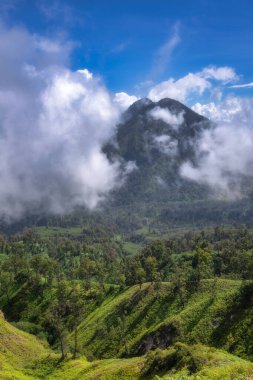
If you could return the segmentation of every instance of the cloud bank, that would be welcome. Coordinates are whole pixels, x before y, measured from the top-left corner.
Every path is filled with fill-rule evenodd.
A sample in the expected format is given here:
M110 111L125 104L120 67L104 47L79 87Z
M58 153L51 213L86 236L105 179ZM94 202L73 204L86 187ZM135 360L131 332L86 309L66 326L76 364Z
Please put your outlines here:
M205 103L197 102L191 107L194 111L210 119L213 123L209 130L204 129L195 145L196 163L188 162L183 163L180 169L180 176L210 186L214 197L220 196L233 199L245 196L250 188L249 183L253 170L253 99L229 95L222 100L224 88L252 88L252 83L236 85L230 84L238 81L239 77L233 68L227 66L221 67L209 66L196 73L190 73L176 80L172 78L156 85L149 92L149 96L154 102L167 97L190 103L203 95L213 101ZM166 122L173 125L173 119L176 115L172 115L166 110L157 108L152 111L152 117ZM162 136L161 141L157 141L161 149L169 151L169 140ZM180 117L174 123L175 127L181 123Z
M198 103L192 108L197 112L211 118L216 122L212 128L203 132L198 143L196 154L197 154L197 165L193 165L189 162L184 163L181 168L181 175L192 180L210 185L214 190L214 195L220 194L230 198L239 198L247 193L247 188L245 185L245 176L252 179L253 157L253 100L251 99L230 96L218 105L214 103L204 104Z
M116 93L113 100L122 112L124 111L135 102L140 99L140 98L134 95L131 96L124 92L119 92L121 93Z
M106 140L112 135L120 114L121 109L99 79L93 77L87 69L74 72L67 68L72 47L72 42L49 40L40 36L31 35L24 29L16 28L8 29L1 25L0 54L1 58L0 63L0 215L9 218L20 218L25 213L43 209L48 212L61 213L70 211L77 205L84 205L92 209L122 178L118 163L110 163L102 152L101 148Z
M167 109L159 107L155 107L151 112L150 110L150 116L156 120L161 120L170 125L174 128L177 129L184 121L184 114L185 113L181 112L177 114L171 112Z
M152 88L149 92L148 97L154 101L158 101L164 98L170 98L175 99L182 102L189 102L192 96L199 96L203 95L206 90L211 90L213 87L213 81L217 81L223 84L231 83L239 79L234 70L234 69L226 66L222 67L210 66L205 68L201 71L196 73L189 73L183 77L176 80L173 78L171 78L158 84Z

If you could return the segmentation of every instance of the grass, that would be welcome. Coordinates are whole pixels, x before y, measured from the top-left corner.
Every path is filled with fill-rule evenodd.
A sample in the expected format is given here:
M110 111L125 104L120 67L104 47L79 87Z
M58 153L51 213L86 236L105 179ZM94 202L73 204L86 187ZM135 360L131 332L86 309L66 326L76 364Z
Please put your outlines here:
M135 243L127 241L128 242L123 242L123 250L132 255L134 255L138 253L141 249L142 248L142 244L138 243Z
M36 227L36 230L41 238L48 238L52 237L56 235L63 236L78 236L82 234L82 228L81 226L73 227L47 227L41 226L43 227Z
M239 298L242 281L219 279L216 284L211 280L202 281L200 288L195 292L189 295L187 302L183 307L178 296L173 295L171 283L161 283L158 288L148 282L141 287L135 286L109 296L101 306L97 308L85 318L79 327L79 348L85 354L90 354L99 359L112 357L133 356L144 353L149 348L158 345L165 347L179 340L190 344L198 342L226 349L245 358L252 359L253 346L252 311L251 306L240 308L240 302L245 302ZM70 344L73 339L70 334Z
M188 379L195 380L205 379L220 380L244 380L251 379L253 372L253 364L249 362L229 354L221 350L217 350L213 348L198 344L191 346L180 343L176 343L173 347L165 351L157 350L148 355L144 365L145 367L144 378L148 380L154 378L168 380L184 380Z
M65 362L59 362L59 355L53 352L34 336L17 329L6 321L1 315L0 322L0 380L121 380L152 380L159 379L170 380L197 379L224 380L243 380L250 379L253 374L253 364L247 361L232 355L224 351L198 344L192 345L177 343L165 350L158 349L143 356L124 359L111 358L100 360L88 361L85 357L81 357L76 360L72 360L69 354ZM116 306L120 298L121 303L125 297L136 297L139 290L133 287L115 297L111 296L102 308ZM100 309L99 319L103 317L103 313ZM142 290L148 289L148 284Z
M64 375L64 379L69 380L75 379L86 380L98 379L103 380L136 380L140 379L141 373L143 366L143 358L121 359L110 359L98 361L89 362L83 358L76 360L70 360L64 363L60 366L49 376L48 375L48 380L59 380L63 379L63 373Z
M68 360L59 365L55 365L53 370L47 373L46 378L49 380L85 380L154 380L158 378L166 380L181 379L232 380L245 380L250 378L253 374L253 364L249 362L229 354L226 352L198 344L191 346L180 343L176 343L175 345L167 350L157 350L152 352L145 356L126 359L108 359L89 362L84 358L80 358L77 360ZM40 378L44 376L41 372Z
M0 376L1 380L5 380L14 379L23 380L30 379L29 375L26 375L24 369L27 364L33 359L38 359L48 354L49 350L43 343L33 336L29 334L17 329L13 326L4 320L3 315L1 315L0 320Z

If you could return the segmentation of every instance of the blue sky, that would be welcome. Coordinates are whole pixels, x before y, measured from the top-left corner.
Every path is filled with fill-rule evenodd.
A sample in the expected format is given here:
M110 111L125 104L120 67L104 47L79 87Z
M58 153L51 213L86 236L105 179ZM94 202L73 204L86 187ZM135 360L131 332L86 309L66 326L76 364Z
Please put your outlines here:
M238 176L252 174L253 151L253 76L252 72L253 50L253 0L144 0L85 0L62 1L58 0L0 0L0 215L9 218L19 218L27 211L43 207L53 213L66 213L81 204L92 209L133 170L139 170L133 162L126 162L123 169L120 163L109 161L101 149L114 134L122 114L130 105L141 97L148 97L155 102L163 98L174 98L214 121L213 128L202 135L198 145L200 161L197 168L186 162L179 173L185 177L198 182L207 183L233 197L241 196L240 181L232 193L230 187L230 174L237 180ZM175 115L157 106L150 117L159 118L178 127L183 119L183 114ZM224 173L229 173L228 177L224 179Z
M31 33L44 35L50 38L55 38L72 41L74 47L72 51L70 65L72 69L76 69L86 67L95 74L102 76L108 88L113 92L124 91L142 95L145 91L145 82L152 81L158 83L171 77L178 78L183 76L190 72L196 72L209 65L233 67L240 76L240 83L253 82L252 66L253 56L253 4L252 0L190 0L130 0L126 1L112 0L85 0L60 1L26 0L1 1L1 12L3 21L10 26L23 26ZM177 40L174 47L163 52L163 47L177 34ZM250 94L253 89L233 89L241 94Z

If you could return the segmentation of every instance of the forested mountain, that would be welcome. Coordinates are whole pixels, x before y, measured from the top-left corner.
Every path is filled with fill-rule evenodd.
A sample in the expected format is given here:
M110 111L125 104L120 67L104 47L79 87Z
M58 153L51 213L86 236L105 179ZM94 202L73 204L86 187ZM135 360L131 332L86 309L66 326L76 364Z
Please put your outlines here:
M132 164L132 169L125 179L123 185L110 193L103 206L112 220L120 221L119 225L124 225L124 220L129 222L128 227L134 219L135 230L145 225L152 229L165 230L169 228L188 226L204 227L208 225L223 224L229 225L246 223L252 226L253 220L252 191L252 181L248 178L244 178L243 192L238 198L232 198L224 196L217 196L215 189L205 184L187 179L181 172L182 165L187 162L195 166L199 165L205 152L199 153L199 144L202 134L207 130L215 128L215 124L179 102L169 98L154 102L146 98L136 101L123 115L122 119L116 130L113 140L103 148L110 160L121 160L123 168L127 162Z
M114 200L118 206L148 201L170 201L199 200L205 198L207 194L206 188L182 177L179 172L181 164L186 161L195 162L196 157L195 152L199 137L203 130L210 128L211 124L207 119L193 111L179 102L172 99L164 99L155 103L148 99L141 99L135 103L123 114L121 123L118 125L114 139L103 149L110 159L118 159L124 162L132 162L134 167L122 187L114 192Z

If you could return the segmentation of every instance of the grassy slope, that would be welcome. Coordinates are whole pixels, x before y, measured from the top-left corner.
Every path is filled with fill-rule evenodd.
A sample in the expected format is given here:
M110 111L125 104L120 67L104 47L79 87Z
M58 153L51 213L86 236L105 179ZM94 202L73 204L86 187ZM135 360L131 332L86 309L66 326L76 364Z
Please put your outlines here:
M196 379L228 380L235 379L233 380L251 379L253 368L253 364L249 362L229 354L226 352L209 347L204 346L199 344L191 346L186 345L181 343L177 343L172 347L165 351L157 350L147 357L145 364L145 371L142 378L146 380L154 378L154 369L163 380L175 380Z
M50 380L59 380L63 378L63 373L65 380L126 380L152 380L157 379L157 374L163 379L207 379L217 380L248 379L253 373L253 364L249 362L229 354L225 352L201 345L189 346L179 343L165 351L158 350L145 357L138 357L130 359L109 359L97 361L90 363L82 359L71 361L64 363L47 378Z
M22 331L17 329L7 322L6 322L1 313L0 320L0 378L4 380L15 379L21 380L30 379L30 376L25 374L25 371L21 368L23 368L33 359L38 359L47 354L48 352L47 348L35 337Z
M141 378L141 373L144 363L144 359L140 357L129 359L109 359L90 362L82 358L77 360L71 360L64 363L59 366L52 374L47 377L48 380L62 380L64 377L64 380L96 380L137 380Z
M124 359L108 359L89 362L84 358L73 360L69 359L62 363L58 363L59 355L55 354L47 348L33 336L17 329L0 317L0 379L5 380L37 380L41 379L56 380L140 380L157 379L157 374L163 379L212 379L217 380L240 379L246 379L253 374L253 364L223 351L200 345L189 346L178 343L166 350L156 350L146 356Z
M241 307L243 302L238 295L241 285L240 281L225 280L221 279L216 283L212 280L203 281L198 291L190 295L186 304L182 306L178 297L173 296L170 283L161 283L159 290L149 284L144 284L141 290L138 286L134 286L118 294L109 296L104 303L87 317L81 324L79 328L79 341L81 350L86 354L92 354L98 358L119 357L126 354L126 350L132 355L142 354L153 345L162 347L167 346L177 341L183 341L187 343L194 343L198 342L224 348L243 357L252 359L253 346L252 311L252 306L249 301Z

